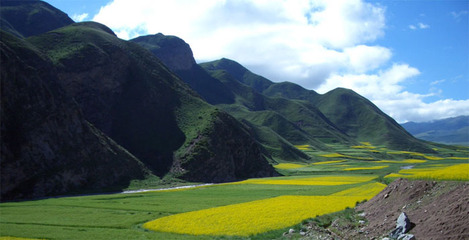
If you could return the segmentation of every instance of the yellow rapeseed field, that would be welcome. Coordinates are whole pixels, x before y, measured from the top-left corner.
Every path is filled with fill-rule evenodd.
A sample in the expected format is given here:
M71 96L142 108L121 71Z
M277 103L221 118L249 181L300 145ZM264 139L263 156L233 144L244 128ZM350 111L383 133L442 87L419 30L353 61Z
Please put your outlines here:
M300 150L310 150L311 146L310 148L310 145L295 145L296 148Z
M412 159L406 159L402 160L384 160L376 161L379 163L423 163L427 162L426 160Z
M377 147L365 145L359 145L357 146L351 146L351 148L358 149L374 149Z
M274 167L278 169L292 169L305 167L306 165L290 163L281 163L274 166Z
M332 158L341 157L345 157L345 155L338 153L331 153L329 154L324 154L319 156L323 157Z
M328 161L318 162L312 163L312 165L316 165L327 164L338 163L346 161L347 160L337 160L333 161Z
M372 183L364 184L360 186L341 191L331 195L332 196L361 196L366 197L364 198L368 200L370 199L376 195L386 187L386 185L381 183L375 182Z
M412 156L418 156L423 157L429 160L442 160L446 158L431 156L429 156L422 153L406 151L394 151L392 152L388 152L388 154L408 154Z
M168 232L181 234L202 235L216 235L247 236L272 230L284 228L298 223L305 219L342 210L348 207L353 207L357 201L363 200L364 196L282 196L278 197L244 203L206 209L197 211L178 214L161 218L145 223L142 227L155 231Z
M458 180L469 181L469 164L458 164L453 166L445 167L432 167L428 168L408 169L403 169L398 172L400 173L395 173L387 175L386 177L400 177L414 179L423 179L446 180Z
M243 181L234 183L237 184L263 184L286 185L312 185L329 186L336 185L353 184L371 181L377 177L375 176L318 176L316 177L305 178L289 179L277 179L273 178L263 179L250 179Z
M458 160L469 160L469 157L448 157L445 159Z
M348 171L363 170L374 170L381 169L389 167L388 165L382 165L384 166L380 166L364 167L360 167L348 168L344 169L344 171Z

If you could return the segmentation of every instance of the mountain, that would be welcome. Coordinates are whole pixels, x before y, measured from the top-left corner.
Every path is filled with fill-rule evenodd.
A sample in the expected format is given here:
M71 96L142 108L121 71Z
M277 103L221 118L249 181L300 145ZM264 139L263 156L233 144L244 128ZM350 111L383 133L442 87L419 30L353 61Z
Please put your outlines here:
M180 38L173 36L167 36L160 33L155 35L142 36L131 40L130 41L138 44L148 49L160 59L168 68L179 76L183 80L205 100L211 104L229 104L234 103L235 97L231 90L217 79L211 76L196 63L190 46Z
M314 103L328 118L344 132L349 136L361 142L370 142L376 145L384 145L390 148L395 149L420 152L433 152L430 146L423 142L415 138L403 128L393 119L384 113L370 101L349 89L337 88L319 97Z
M133 154L160 176L176 171L185 179L193 181L223 182L241 179L245 176L259 176L258 172L273 174L273 169L261 153L261 147L256 144L242 124L233 124L234 119L203 101L193 91L162 64L153 54L136 44L118 39L106 26L91 22L74 24L28 39L32 43L48 55L57 66L61 83L66 90L78 103L83 111L85 118ZM224 167L218 171L202 174L187 166L205 167L211 161L220 161ZM219 148L218 144L232 141L237 144L231 149ZM221 132L213 132L214 126L226 127L226 134L220 135ZM246 172L240 176L236 171L238 165L246 167Z
M427 122L409 122L402 124L404 128L416 137L422 139L429 141L447 144L458 145L469 145L469 116L458 116L460 117L449 118Z
M77 104L61 89L57 72L50 60L41 53L31 44L2 31L0 42L1 62L0 66L1 72L1 162L1 201L46 196L68 193L75 191L93 191L105 189L116 189L128 185L131 179L143 179L150 171L136 158L85 120Z
M122 189L130 180L143 178L152 175L178 177L189 181L208 182L222 182L278 175L267 160L270 156L254 138L250 127L238 121L230 115L209 104L165 66L149 51L136 44L119 39L107 26L91 22L71 24L29 37L24 40L2 31L2 150L1 154L2 200L55 195L73 191L116 189ZM29 15L41 10L41 4L36 8L29 8ZM21 28L13 22L9 22L8 30ZM45 24L32 21L28 28ZM31 2L26 0L25 5L29 6ZM29 98L38 94L38 98Z
M316 149L327 149L325 142L345 142L353 141L342 133L325 118L322 113L309 103L282 98L270 97L258 92L259 88L266 88L273 84L271 81L249 72L252 78L246 78L246 84L238 80L247 70L236 62L224 58L221 62L232 66L240 71L236 74L226 71L212 71L205 69L207 64L197 65L188 44L174 36L167 36L160 34L145 36L131 40L150 50L161 60L205 99L210 103L229 113L250 127L256 138L267 150L274 159L303 161L310 158L293 146L297 144L310 144ZM174 58L184 63L192 63L175 66ZM324 142L317 139L322 138Z
M11 33L19 37L27 37L39 34L74 23L66 14L45 2L37 0L0 0L0 25L3 30Z
M229 101L221 102L211 102L252 127L256 133L257 140L263 144L270 151L272 155L280 158L294 160L301 160L303 156L295 153L290 146L298 144L310 144L316 149L327 149L327 143L338 143L346 145L356 144L360 141L372 142L377 145L384 145L397 149L429 152L433 151L428 145L414 138L392 119L381 111L368 100L348 89L337 89L322 95L290 82L275 83L263 77L253 73L235 61L224 58L220 60L199 64L208 74L202 74L201 70L196 66L189 45L177 37L159 34L141 37L130 41L136 42L149 49L166 64L171 67L175 57L165 53L176 52L180 61L192 63L191 67L183 70L174 70L177 74L205 99L212 99L215 91L201 91L199 86L211 86L208 79L217 84L219 89L231 92L223 96L229 96Z
M311 90L307 90L295 84L286 82L282 83L274 83L251 72L239 64L227 59L222 59L217 61L201 64L206 69L211 72L220 71L225 71L232 75L240 82L251 87L261 94L271 98L284 99L301 103L302 105L314 110L322 120L323 124L317 125L316 128L311 129L312 132L321 134L314 138L326 143L331 142L339 143L370 142L376 145L384 145L394 149L409 150L423 152L433 152L433 150L426 144L416 139L408 133L396 122L390 117L385 114L370 101L349 89L338 88L321 95ZM301 118L305 116L301 113L297 117ZM331 131L327 132L323 132L328 127ZM345 142L343 139L349 139Z

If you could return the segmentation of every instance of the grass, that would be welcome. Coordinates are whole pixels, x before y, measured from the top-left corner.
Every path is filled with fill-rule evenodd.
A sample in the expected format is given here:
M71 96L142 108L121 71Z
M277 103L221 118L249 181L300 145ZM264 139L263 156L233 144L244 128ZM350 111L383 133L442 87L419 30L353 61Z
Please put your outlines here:
M286 176L272 178L254 179L233 183L211 185L197 188L177 190L126 194L116 194L55 198L32 201L0 203L0 240L15 237L34 239L235 239L271 239L278 238L290 228L301 229L301 222L321 221L326 224L345 212L328 214L349 207L353 207L356 202L371 198L386 186L382 182L387 183L395 177L417 178L421 179L469 181L469 167L466 149L438 149L438 155L418 154L411 152L394 152L380 146L373 146L373 153L367 148L355 148L332 144L330 152L304 150L311 158L310 162L296 164L283 162L278 165ZM160 183L165 180L156 178L131 184L130 188L145 187ZM339 159L331 159L331 155L339 155ZM181 121L193 121L193 119L181 119ZM185 184L180 181L177 185Z

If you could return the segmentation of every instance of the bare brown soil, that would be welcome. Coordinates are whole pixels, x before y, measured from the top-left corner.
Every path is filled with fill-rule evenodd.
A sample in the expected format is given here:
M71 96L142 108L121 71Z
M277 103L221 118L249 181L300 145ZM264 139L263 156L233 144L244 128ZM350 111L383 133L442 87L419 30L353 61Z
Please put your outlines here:
M445 182L423 181L411 181L404 179L398 179L392 183L379 194L369 201L358 206L356 211L364 211L365 216L369 223L361 230L367 239L377 238L385 236L395 227L397 218L401 212L405 212L408 216L411 222L416 225L409 232L414 235L416 239L426 239L430 240L443 239L469 239L469 182Z
M395 229L397 219L402 212L406 213L413 226L408 233L415 235L416 240L456 240L469 239L469 182L456 182L412 181L405 179L397 179L376 196L370 200L357 206L353 214L338 214L332 221L330 225L322 226L313 220L302 226L304 232L284 233L283 239L309 239L335 240L342 239L382 239L389 236L390 232Z

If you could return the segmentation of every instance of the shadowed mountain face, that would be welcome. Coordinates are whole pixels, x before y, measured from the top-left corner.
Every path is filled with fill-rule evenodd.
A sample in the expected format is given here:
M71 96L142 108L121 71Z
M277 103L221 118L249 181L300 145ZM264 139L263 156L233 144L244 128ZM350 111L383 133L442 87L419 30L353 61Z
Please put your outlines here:
M69 193L73 191L91 190L119 188L128 184L131 179L143 178L149 171L133 156L90 124L84 119L78 106L63 90L60 86L56 71L51 62L28 43L5 32L1 32L0 48L1 58L1 137L1 201Z
M73 23L73 20L71 19L64 13L45 2L37 0L0 0L0 25L3 30L11 33L19 37L27 37L40 34L61 27L66 26Z
M172 154L185 142L185 136L177 124L174 109L180 105L179 97L173 88L177 81L171 81L174 77L170 72L166 71L152 55L140 48L119 39L103 30L104 26L94 23L79 23L28 39L29 41L42 50L50 57L57 67L61 84L67 92L71 96L78 102L86 119L132 153L150 167L160 176L168 172L172 164Z
M226 161L218 155L225 155L224 151L208 143L187 149L183 148L195 138L215 138L217 142L226 137L216 133L211 136L205 128L211 127L211 123L219 121L222 113L204 102L186 85L165 67L153 54L136 44L118 39L107 30L105 26L92 22L75 24L29 39L29 41L46 53L57 66L61 83L68 93L75 98L82 109L85 117L98 128L132 153L160 176L166 175L177 162L179 176L193 181L194 177L184 177L185 173L190 172L194 176L200 174L190 168L181 171L178 156L186 156L198 151L198 147L204 148L219 161ZM246 152L246 156L233 156L232 169L224 168L224 172L216 173L227 177L216 178L204 173L198 177L198 181L216 181L220 182L238 179L227 172L237 167L237 161L242 161L250 154ZM264 162L258 170L268 172L271 176L274 171L263 156L258 154L256 149L251 157L253 163L257 161ZM227 131L236 131L241 125L230 125ZM246 140L246 147L241 143L240 148L247 147L252 149L251 143ZM199 111L205 114L195 118L194 111ZM243 134L249 139L249 134L243 130L238 133ZM190 157L191 161L198 162L198 157ZM257 172L248 172L247 175L257 175ZM242 136L233 135L233 139ZM220 125L226 124L221 120ZM204 168L203 164L198 168Z
M272 176L277 174L266 158L268 154L254 139L250 128L204 101L151 53L137 44L118 39L110 29L98 23L87 22L72 24L53 30L53 22L49 29L27 34L35 35L23 40L5 32L1 33L2 49L2 150L1 154L2 200L44 196L92 190L121 189L131 180L154 174L161 176L168 174L191 181L220 182L244 179L250 177ZM22 30L20 24L10 21L7 29L23 33L30 28L43 24L34 21ZM36 7L20 13L28 15L41 10L42 4ZM26 3L9 6L19 9L31 6L30 1ZM2 3L1 10L5 10Z
M130 40L148 49L160 59L162 60L167 67L175 73L183 80L205 100L211 104L230 104L234 103L235 97L231 90L217 79L211 76L196 63L189 45L180 38L173 36L166 36L160 33L159 34L140 37Z

